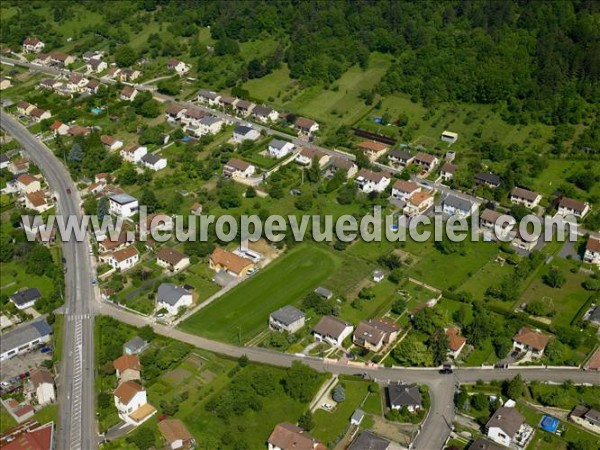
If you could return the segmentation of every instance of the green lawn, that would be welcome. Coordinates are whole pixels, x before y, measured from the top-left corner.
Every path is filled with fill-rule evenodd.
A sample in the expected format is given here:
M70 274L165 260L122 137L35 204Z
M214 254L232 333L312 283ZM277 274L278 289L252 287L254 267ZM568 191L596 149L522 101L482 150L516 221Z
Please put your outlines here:
M42 295L49 295L52 291L52 281L49 277L30 274L25 272L24 265L16 261L13 261L9 263L0 263L0 271L2 274L0 289L1 294L9 295L12 294L19 289L26 287L32 288L34 287L39 289Z
M297 302L305 295L317 287L340 263L340 259L332 253L320 247L311 245L303 245L295 248L275 262L210 305L195 314L180 325L183 330L211 338L231 342L245 342L257 334L267 323L269 314L280 307Z
M471 293L474 298L483 298L486 290L491 286L495 285L500 280L513 271L513 267L509 264L505 264L502 266L494 260L490 260L482 267L470 278L465 283L460 286L459 291L465 291Z
M548 166L541 173L538 177L533 180L532 188L547 196L551 195L572 173L582 170L588 166L595 167L595 172L600 171L599 162L556 160L548 160ZM589 194L596 197L600 196L600 183L596 183ZM581 198L586 198L587 194L583 191L575 188Z

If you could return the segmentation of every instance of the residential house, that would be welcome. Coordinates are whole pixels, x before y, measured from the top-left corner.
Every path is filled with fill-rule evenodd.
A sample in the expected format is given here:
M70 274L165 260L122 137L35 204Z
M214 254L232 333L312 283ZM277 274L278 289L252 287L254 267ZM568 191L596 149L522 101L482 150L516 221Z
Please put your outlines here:
M388 157L388 161L393 165L405 167L411 164L414 160L415 156L409 152L404 150L394 149L389 152Z
M391 175L386 172L374 172L368 169L361 169L358 174L356 179L356 183L360 190L361 190L365 193L376 192L382 193L387 188L391 181Z
M414 193L407 199L403 208L403 212L406 216L413 217L417 215L422 214L434 205L434 197L427 191L420 191Z
M40 291L36 288L26 288L17 291L9 297L9 300L15 305L18 310L24 310L34 306L36 301L40 299L41 295Z
M182 123L188 127L198 127L201 119L207 116L207 113L200 109L194 107L190 107L178 112L177 115L181 115L180 119ZM197 134L199 135L199 130Z
M55 120L50 126L50 130L54 135L55 136L60 135L62 136L67 135L70 127L67 125L61 122L62 121Z
M18 326L14 329L2 335L0 342L0 361L4 361L17 355L22 354L39 347L51 341L52 329L47 323L45 318L42 317Z
M494 189L500 186L501 180L499 176L489 172L484 173L479 173L475 175L475 181L477 185L484 186L489 188Z
M133 101L137 95L138 93L137 89L135 89L135 87L130 86L127 86L123 87L120 93L120 100L127 101Z
M190 257L174 249L167 247L163 247L156 253L157 263L158 265L172 272L176 272L180 271L189 266L190 262Z
M451 328L447 328L445 331L448 341L448 356L453 359L456 359L460 354L464 348L467 342L466 338L460 335L460 329L453 327Z
M43 406L54 402L56 399L54 381L52 374L45 368L36 368L30 372L30 384L28 387L28 397L34 396L38 405Z
M260 137L260 132L257 130L251 127L243 125L239 125L234 128L233 133L233 141L238 144L239 144L247 140L252 141L257 141Z
M135 355L140 354L148 347L149 343L138 336L136 336L127 342L123 346L123 353L127 355Z
M439 159L435 156L427 153L419 152L414 156L413 162L421 167L426 174L432 171L439 163Z
M526 252L530 252L537 246L539 239L541 235L539 234L528 233L528 232L523 233L519 226L512 232L513 238L510 244Z
M182 61L174 59L170 59L167 63L167 69L175 71L179 76L184 75L188 73L190 69L191 68Z
M16 186L18 191L24 193L30 193L42 190L41 189L41 185L39 180L33 176L27 173L17 175L16 180Z
M242 257L232 252L227 251L217 247L212 253L209 258L209 267L216 272L224 271L234 276L239 277L247 275L249 270L254 269L255 265L253 261Z
M124 160L129 162L136 163L140 162L147 153L148 152L147 147L134 144L130 146L120 149L120 154L123 159Z
M220 132L224 124L223 120L219 118L212 116L205 116L199 120L198 124L199 132L198 136L202 136L208 134L216 135Z
M350 421L351 425L355 426L359 426L362 422L363 421L365 416L364 412L360 409L356 409L352 415L350 419Z
M2 153L1 155L0 153L0 170L8 169L9 165L10 165L10 161L6 153Z
M480 219L480 224L482 228L482 233L491 239L497 238L498 239L506 239L513 228L515 221L510 215L503 214L491 209L487 208L482 212Z
M270 121L273 122L277 121L279 117L279 113L273 109L265 106L256 105L252 111L252 116L257 120L265 123Z
M220 106L224 107L225 108L233 108L237 104L238 100L237 98L230 96L224 95L220 97L219 102Z
M372 278L374 282L378 283L382 281L384 279L385 275L383 271L379 270L374 270L372 273Z
M510 194L510 199L511 203L516 204L523 205L531 209L537 207L542 198L541 194L519 187L515 187Z
M417 183L410 181L401 180L397 180L392 187L392 197L400 199L405 201L409 198L414 194L421 191L421 187Z
M385 154L389 149L388 145L375 141L369 140L365 140L357 145L358 149L364 152L365 156L372 162L375 161Z
M29 114L32 110L36 108L35 105L33 105L25 101L21 101L17 103L17 112L22 115L29 115Z
M102 72L108 68L108 64L104 61L100 59L92 59L87 62L86 67L86 68L88 72L98 73Z
M167 120L173 122L180 122L183 116L186 111L186 107L178 104L172 103L167 108L165 112Z
M115 76L122 82L130 82L134 81L142 75L142 72L136 69L126 68L124 69L119 69L115 72Z
M51 421L43 425L33 419L24 424L6 431L2 435L1 445L3 450L55 450L55 445L54 439L55 433L54 426L54 422Z
M311 167L312 163L315 158L321 169L328 163L330 159L329 155L319 150L311 148L305 147L300 150L300 151L296 156L295 161L300 164L304 166Z
M322 342L320 341L325 341L335 346L341 346L344 340L351 335L354 328L351 324L347 323L336 317L332 316L323 316L312 331L315 341Z
M255 106L253 103L246 100L241 99L236 103L235 108L236 112L244 117L249 116Z
M387 386L386 389L388 404L391 409L405 409L410 412L415 412L422 408L422 397L418 386L416 385L395 384Z
M276 158L281 158L286 156L293 151L295 147L293 143L277 139L273 139L268 146L268 152L269 156Z
M45 48L45 43L36 37L27 37L23 42L23 49L24 53L39 53Z
M117 409L119 417L128 424L133 425L139 425L156 413L155 409L147 403L147 397L145 389L141 385L134 381L126 381L119 385L114 392L114 402Z
M271 313L269 317L269 329L276 331L284 331L290 333L294 333L304 327L306 314L298 309L290 305L287 305Z
M87 136L92 132L89 128L76 125L71 127L70 127L67 134L73 137L79 136L83 136L83 137Z
M99 242L99 248L100 252L110 252L122 249L126 247L132 243L128 238L128 231L122 228L117 239L112 239L108 236Z
M167 159L160 156L152 153L148 153L141 158L141 162L143 166L150 169L154 171L158 171L167 168Z
M313 292L324 298L328 300L332 298L333 294L331 291L323 287L319 286Z
M90 94L97 94L101 85L100 81L95 79L91 79L93 80L89 80L89 81L85 87L85 90Z
M38 85L40 88L49 90L53 90L62 84L61 83L61 82L57 80L53 79L43 79Z
M102 135L101 134L100 139L104 146L107 151L115 151L119 150L124 146L123 142L111 136L107 135Z
M200 102L209 104L210 106L214 106L219 104L220 96L221 98L220 94L216 93L216 92L203 89L199 90L199 91L197 95L197 101Z
M55 51L50 53L50 64L62 67L66 67L75 62L75 58L69 55L62 52Z
M334 173L339 170L343 170L346 174L346 178L349 179L355 176L358 171L358 166L351 160L343 157L339 157L335 156L336 157L331 158L331 163L329 167L329 172Z
M137 199L127 194L118 194L112 195L109 199L109 213L120 216L126 218L130 217L134 215L138 212L139 207L139 203Z
M0 80L0 91L10 88L12 85L12 84L11 80L7 78L1 77Z
M523 416L515 408L507 407L499 407L494 413L485 426L486 436L493 441L510 448L514 445L524 448L526 446L517 444L525 444L532 431L527 425Z
M506 447L500 445L486 439L482 438L478 438L469 446L467 450L506 450Z
M25 193L25 208L33 210L39 213L42 213L53 207L47 200L46 197L45 192L40 190L40 191L29 192Z
M405 448L395 443L381 437L368 430L363 430L354 440L346 450L402 450Z
M582 202L566 197L564 197L560 200L557 213L563 216L572 215L581 220L590 210L590 204Z
M103 55L103 52L95 51L88 51L83 53L82 57L83 61L87 63L88 62L95 59L98 60L102 59Z
M50 54L44 53L40 53L33 59L32 63L34 64L41 65L49 65L51 61L51 57Z
M585 370L600 371L600 348L598 348L588 360L585 365L584 368Z
M449 216L456 216L464 218L469 216L476 211L478 205L470 200L466 199L450 194L443 200L442 205L443 209L443 213Z
M135 266L139 261L139 254L135 246L131 245L123 249L115 251L110 254L106 256L101 256L101 261L108 263L112 267L119 270L124 271L129 269Z
M569 419L575 423L595 433L600 434L600 411L595 409L580 405L575 407L569 414Z
M37 122L47 119L51 118L52 115L50 111L44 110L40 108L35 108L31 111L30 116Z
M540 357L542 356L547 345L550 340L549 336L543 334L538 330L533 330L527 327L522 327L518 333L512 338L513 342L513 350L521 352L531 352L533 357Z
M170 450L184 449L185 450L195 448L195 440L182 421L178 419L163 419L158 424L158 428L166 443L166 448Z
M353 339L354 344L374 352L378 352L385 346L394 341L397 337L399 329L395 324L383 319L370 319L372 320L359 322L354 332Z
M157 301L156 310L159 311L165 309L169 315L174 316L178 314L182 309L180 308L187 308L193 304L192 294L184 288L171 283L162 283L159 287L157 293Z
M115 368L118 381L119 384L125 382L130 381L141 380L141 371L142 367L138 356L134 354L130 355L128 354L124 354L118 358L113 361L113 367Z
M444 130L441 135L440 138L441 140L450 144L452 144L456 142L458 138L458 134L450 131Z
M89 81L89 80L79 73L73 72L67 77L67 89L73 92L82 92Z
M451 163L447 162L442 166L441 170L440 175L443 180L447 182L453 179L457 169L457 166Z
M191 206L191 207L190 211L192 215L196 215L197 216L201 215L203 208L201 204L197 202Z
M240 160L235 158L231 158L225 165L223 169L223 175L226 177L230 177L247 178L251 176L255 173L255 167L251 164L245 161Z
M588 263L593 264L600 267L600 237L591 237L587 240L584 256L584 261Z
M301 135L311 135L319 130L319 124L316 122L314 120L302 117L298 117L294 124L295 127Z
M290 423L285 422L277 425L272 432L267 440L268 450L327 450L326 446L306 433L303 429Z
M19 175L27 172L29 168L29 162L26 158L20 157L17 158L10 162L9 167L8 166L9 171L15 175Z
M5 409L16 422L20 424L31 418L35 414L35 410L31 405L23 403L19 403L16 399L12 398L8 398L5 400L0 400L0 403L3 405ZM1 447L4 449L4 446Z

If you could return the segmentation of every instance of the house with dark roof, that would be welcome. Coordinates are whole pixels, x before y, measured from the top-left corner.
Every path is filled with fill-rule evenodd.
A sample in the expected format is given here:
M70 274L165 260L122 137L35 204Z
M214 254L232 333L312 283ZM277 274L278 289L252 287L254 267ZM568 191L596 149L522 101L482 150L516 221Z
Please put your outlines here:
M477 173L475 176L475 181L477 185L484 186L489 188L494 189L500 186L501 180L499 176L489 172L484 173Z
M295 147L293 143L286 141L278 139L273 139L269 144L267 149L269 156L276 158L281 158L286 156L293 151Z
M395 340L397 337L399 330L398 326L391 322L384 319L369 319L371 320L359 322L353 334L353 343L370 351L377 352Z
M252 111L252 116L257 120L265 123L270 121L273 122L277 121L279 117L279 113L275 110L271 108L260 105L256 105Z
M136 336L127 342L123 346L123 353L127 355L133 355L142 353L148 346L148 342L144 340L138 336Z
M183 308L187 308L193 304L192 294L187 290L172 283L162 283L158 288L156 300L157 300L156 310L159 311L164 309L172 316L177 315Z
M221 97L220 94L216 93L216 92L204 89L199 89L196 100L199 102L208 104L212 106L218 104Z
M359 189L366 194L373 192L381 193L387 188L391 181L391 175L387 172L375 172L368 169L361 169L358 174L355 181Z
M319 130L319 124L316 122L314 120L302 117L298 117L294 123L294 126L298 131L300 135L311 135Z
M442 167L440 173L441 178L445 181L449 181L453 179L455 174L458 167L450 162L446 162Z
M508 407L501 407L495 411L485 426L486 434L489 439L506 447L510 447L514 444L518 444L520 448L524 448L526 443L533 431L525 422L525 418L514 408Z
M346 338L351 335L354 328L352 325L334 316L323 316L312 331L315 341L320 342L325 341L335 346L340 346Z
M20 310L24 310L34 306L36 301L41 298L41 292L36 288L25 288L27 289L22 289L16 292L9 297L9 300Z
M506 450L506 448L498 444L483 438L477 438L468 448L468 450Z
M236 112L244 117L248 116L251 113L255 106L255 104L249 101L241 99L239 99L235 106L235 110Z
M392 409L405 409L410 412L415 412L422 408L422 397L418 385L393 384L386 387L386 393L389 407Z
M223 169L223 175L226 177L230 177L247 178L251 176L255 173L255 166L245 161L235 158L231 158L225 165Z
M388 152L388 161L394 165L398 165L404 167L409 165L414 161L415 156L409 152L404 150L395 149Z
M435 156L424 152L420 152L415 155L413 162L418 165L421 166L425 173L426 174L432 171L439 163L439 159Z
M541 194L519 187L515 187L511 192L509 198L511 203L525 206L530 209L534 208L539 205L542 198Z
M370 431L364 430L351 443L347 450L400 450L404 448L401 446L379 436Z
M271 313L269 317L269 329L276 331L284 331L290 333L294 333L304 327L306 314L293 306L287 305Z
M558 207L557 213L563 216L571 215L577 217L575 218L581 219L588 213L590 209L590 205L587 203L578 201L567 197L563 197L560 201Z
M52 329L44 317L42 317L18 326L18 327L2 335L0 342L0 361L6 360L18 354L22 354L41 346L51 341Z
M150 169L154 171L158 171L167 168L167 159L156 154L152 153L148 153L141 158L141 164L145 167Z
M190 265L190 259L187 255L172 248L167 247L163 247L156 253L156 260L158 265L172 272L177 272Z
M584 406L579 405L575 407L569 414L569 419L575 423L585 428L598 434L600 434L600 411Z
M256 129L249 126L239 125L234 128L232 138L234 142L239 144L247 140L252 141L257 141L260 137L260 132Z
M467 199L450 194L442 201L443 213L449 216L467 217L474 213L478 206L478 204L471 201Z
M347 180L355 176L358 170L358 166L351 160L343 157L335 156L331 158L331 162L328 168L329 176L333 176L337 171L341 170L345 171Z

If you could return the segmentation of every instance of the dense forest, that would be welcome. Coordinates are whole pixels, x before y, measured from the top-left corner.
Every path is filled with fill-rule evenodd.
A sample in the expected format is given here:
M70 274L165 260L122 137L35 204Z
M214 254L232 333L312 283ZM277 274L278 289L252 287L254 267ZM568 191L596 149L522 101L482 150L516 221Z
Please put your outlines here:
M441 1L278 1L180 1L156 0L107 2L80 0L72 2L4 2L20 6L20 13L2 21L2 43L15 45L32 32L43 35L47 32L59 40L56 31L51 32L48 18L35 11L43 5L53 7L53 20L59 23L69 18L71 5L79 3L103 16L105 21L93 31L120 44L130 38L118 29L121 21L137 22L138 28L148 22L151 14L158 23L170 23L169 31L178 37L193 39L199 26L210 26L216 54L234 54L239 51L238 43L275 37L280 44L275 52L262 60L253 60L241 76L261 77L282 63L287 64L293 77L307 84L327 84L337 79L353 64L367 67L370 53L375 51L393 55L394 62L376 89L381 95L400 91L428 106L444 100L483 103L506 103L509 123L525 123L531 119L550 124L581 122L589 105L599 103L600 55L600 3L594 0L550 1L483 1L463 0ZM188 44L176 41L162 44L174 54L181 52L179 46ZM197 48L190 52L201 59L205 49Z

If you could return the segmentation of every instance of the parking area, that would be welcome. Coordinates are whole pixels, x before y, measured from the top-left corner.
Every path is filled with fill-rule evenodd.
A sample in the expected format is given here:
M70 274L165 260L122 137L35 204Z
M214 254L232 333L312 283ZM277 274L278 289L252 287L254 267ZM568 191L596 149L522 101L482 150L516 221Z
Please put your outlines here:
M42 353L39 349L25 354L18 355L10 359L0 362L0 380L6 380L12 378L26 372L30 371L35 368L41 366L43 361L52 358L52 353Z

